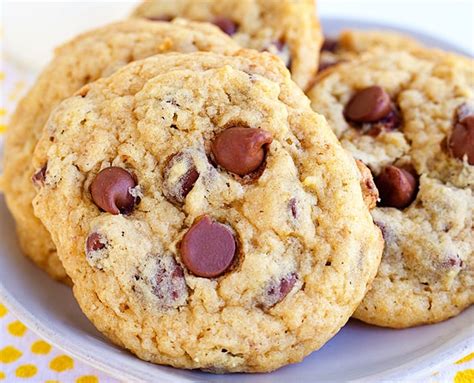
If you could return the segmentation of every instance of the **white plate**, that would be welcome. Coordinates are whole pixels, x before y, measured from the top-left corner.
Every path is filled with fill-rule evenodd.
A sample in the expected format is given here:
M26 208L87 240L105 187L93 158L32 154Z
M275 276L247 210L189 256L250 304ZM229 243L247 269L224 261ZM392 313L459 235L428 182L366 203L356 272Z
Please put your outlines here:
M180 370L146 363L111 344L88 322L76 303L69 288L53 281L30 262L20 253L15 239L14 224L1 197L0 200L0 298L27 326L52 343L77 358L119 379L130 381L177 382L249 382L256 383L335 381L378 381L387 379L412 379L434 371L464 355L474 347L474 306L455 318L439 324L403 330L392 330L368 326L353 320L319 351L309 356L300 364L288 366L270 374L246 375L242 374L224 375L213 375L197 371ZM335 34L343 28L388 28L380 25L337 19L325 19L323 23L327 35ZM428 44L458 52L459 48L416 32L408 32Z

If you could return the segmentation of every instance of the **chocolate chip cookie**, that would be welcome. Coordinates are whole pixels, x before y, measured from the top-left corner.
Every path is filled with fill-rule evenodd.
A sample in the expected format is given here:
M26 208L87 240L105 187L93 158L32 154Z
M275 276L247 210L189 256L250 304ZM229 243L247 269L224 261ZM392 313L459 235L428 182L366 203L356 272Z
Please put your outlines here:
M386 244L380 269L371 290L355 313L355 317L377 325L393 327L405 327L441 321L457 314L474 302L474 243L473 228L474 206L474 64L472 60L448 54L443 59L440 55L430 60L404 52L386 52L363 55L351 62L339 64L320 80L309 93L314 110L324 114L344 146L372 170L380 195L378 206L373 212L374 220L382 230Z
M57 49L53 60L39 77L35 85L19 104L10 124L6 142L4 162L5 171L4 178L6 201L17 223L17 231L22 249L32 260L56 279L67 281L67 276L56 254L55 247L48 233L38 219L34 216L31 204L34 194L34 185L41 185L44 180L44 170L34 173L31 161L33 150L50 113L58 103L89 82L108 75L129 62L156 54L177 51L181 52L212 51L223 53L231 53L240 48L235 42L212 25L178 20L171 23L160 23L141 20L131 20L117 23L85 33Z
M290 70L294 81L303 89L307 88L314 76L317 69L319 53L322 41L322 32L316 15L315 0L212 0L208 1L180 0L171 1L167 0L149 0L143 2L134 12L134 16L143 17L154 20L170 20L176 17L182 17L194 20L211 22L218 26L226 33L234 38L241 46L258 50L271 52L279 56Z
M455 60L468 62L469 59L458 55L430 47L428 48L415 39L407 35L398 32L385 30L364 30L352 29L343 31L336 37L327 36L324 40L320 54L320 61L318 69L318 77L323 76L329 72L326 71L340 63L351 61L368 52L384 52L403 51L412 54L413 56L430 60L437 58L441 60L446 60L450 55Z
M87 317L111 339L146 360L183 368L199 368L214 372L269 371L300 360L330 339L345 323L364 296L377 270L384 242L365 205L360 185L360 174L352 157L342 148L322 117L311 110L310 104L279 59L270 54L243 50L228 56L211 53L173 54L159 55L130 64L113 75L90 84L59 105L51 115L34 155L35 169L44 175L33 207L51 233L61 259L74 284L74 293Z
M360 30L355 29L351 30L344 30L336 37L326 36L321 48L319 70L321 72L337 64L355 59L362 54L371 51L417 51L423 49L420 43L408 36L395 32L375 30Z

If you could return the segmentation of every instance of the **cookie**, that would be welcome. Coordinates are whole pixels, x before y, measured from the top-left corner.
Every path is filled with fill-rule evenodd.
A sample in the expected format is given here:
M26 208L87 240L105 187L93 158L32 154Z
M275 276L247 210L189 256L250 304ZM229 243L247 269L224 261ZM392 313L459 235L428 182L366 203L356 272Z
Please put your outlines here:
M291 71L293 80L303 89L307 88L314 76L317 69L319 53L322 41L322 35L319 21L316 16L316 9L314 0L301 0L297 1L287 0L213 0L204 2L191 0L153 0L145 1L134 10L133 17L143 17L154 20L170 20L176 17L182 17L194 20L211 22L218 26L225 32L232 37L243 47L255 49L259 51L267 51L278 55Z
M175 51L183 52L204 51L214 51L222 53L231 53L239 49L238 45L212 25L177 20L171 23L159 23L140 20L128 20L97 29L81 35L57 49L54 58L39 77L36 83L20 103L10 123L5 145L4 168L4 190L7 203L17 223L17 231L22 249L35 263L50 274L55 279L67 281L67 276L56 254L55 247L48 233L38 219L34 216L31 204L34 194L34 184L42 184L42 172L34 174L31 159L34 148L50 113L59 102L68 97L84 85L101 77L109 75L129 62L156 54Z
M385 30L364 30L352 29L342 31L336 38L332 37L326 37L321 48L318 72L318 76L324 76L328 70L338 64L357 59L362 55L368 53L402 51L407 52L416 57L431 60L438 58L442 61L447 59L447 57L453 57L454 60L463 61L470 65L468 59L462 56L425 46L415 39L407 35L397 32Z
M372 51L406 51L411 52L423 49L420 43L408 36L395 32L376 30L360 30L355 29L351 30L344 30L336 37L326 36L321 49L319 69L319 73L337 64L355 59L362 54Z
M58 106L50 118L34 154L35 170L45 169L42 184L34 201L35 212L51 233L61 259L74 284L74 293L83 311L102 333L147 361L184 368L199 368L214 372L269 371L300 360L330 339L346 322L366 292L378 266L383 246L381 234L365 205L359 181L361 177L353 158L342 148L323 117L311 111L309 100L290 78L290 74L276 56L243 49L231 56L203 53L159 55L130 64L109 77L86 86Z
M441 321L457 314L474 302L474 238L473 233L474 191L474 66L472 60L448 54L443 58L426 60L406 52L397 51L362 55L356 60L338 65L319 81L309 93L313 109L325 115L344 147L372 170L380 195L378 207L373 210L374 221L382 228L386 244L380 269L371 290L355 313L355 317L372 324L391 327L406 327Z

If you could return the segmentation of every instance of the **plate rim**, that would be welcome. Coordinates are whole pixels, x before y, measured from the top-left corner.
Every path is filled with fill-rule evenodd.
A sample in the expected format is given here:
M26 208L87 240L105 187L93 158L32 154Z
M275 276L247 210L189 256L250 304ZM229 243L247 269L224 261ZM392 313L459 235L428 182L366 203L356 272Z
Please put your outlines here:
M456 361L464 356L474 345L474 324L470 336L468 327L462 330L454 339L444 343L433 350L411 361L394 368L352 380L350 382L376 382L382 379L397 379L402 380L407 378L416 379L426 374ZM90 356L71 341L61 338L35 318L31 312L7 291L4 285L0 281L0 301L20 320L30 329L38 335L63 351L70 354L79 360L119 380L125 378L131 382L147 383L151 381L144 379L131 372L141 373L137 370L128 371L112 366ZM176 383L176 376L167 371L161 370L159 375L162 383ZM474 316L474 307L467 307L460 315ZM134 356L138 362L154 364L142 360ZM447 343L455 343L447 345Z

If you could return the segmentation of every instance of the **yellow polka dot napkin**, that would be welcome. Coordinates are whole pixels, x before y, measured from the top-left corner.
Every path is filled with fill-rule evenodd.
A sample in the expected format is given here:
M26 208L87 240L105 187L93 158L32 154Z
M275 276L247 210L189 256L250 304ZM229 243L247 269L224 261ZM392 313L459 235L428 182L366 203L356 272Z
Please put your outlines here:
M0 383L7 382L84 383L114 383L118 381L84 364L52 346L37 336L28 329L0 303ZM31 73L21 70L2 58L0 73L1 94L0 111L0 155L2 154L3 134L8 128L8 119L22 95L26 92L34 77ZM413 381L415 383L474 383L474 351L455 363L445 367L440 371L434 371L427 376Z
M52 346L47 342L41 339L19 321L4 305L0 303L0 382L14 383L18 382L33 383L41 382L50 383L56 382L73 383L114 383L118 381L74 359L70 356Z

